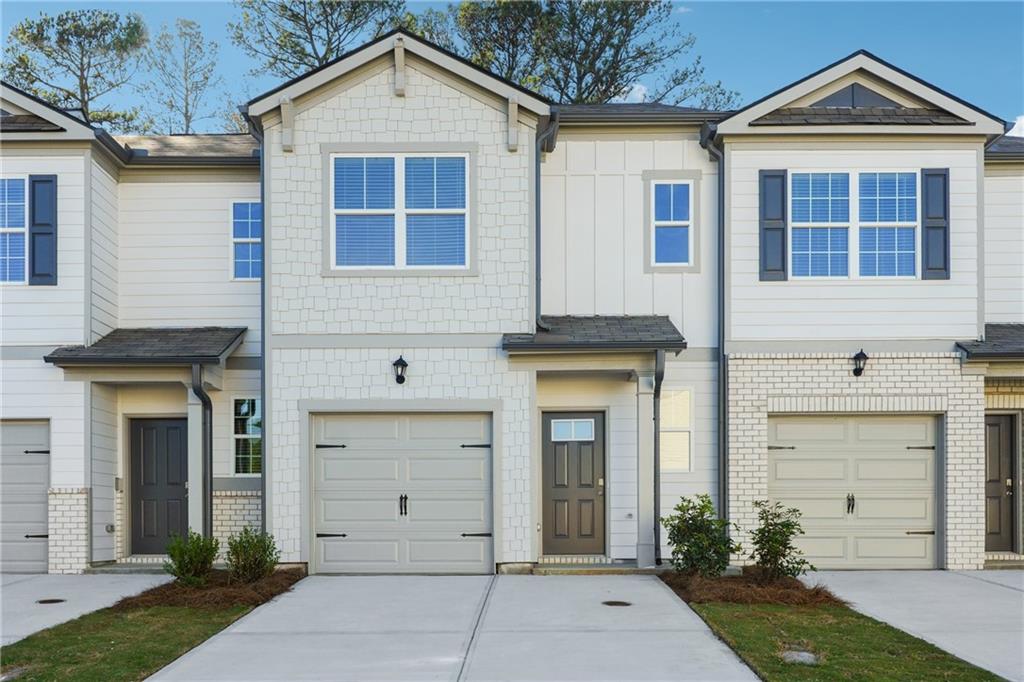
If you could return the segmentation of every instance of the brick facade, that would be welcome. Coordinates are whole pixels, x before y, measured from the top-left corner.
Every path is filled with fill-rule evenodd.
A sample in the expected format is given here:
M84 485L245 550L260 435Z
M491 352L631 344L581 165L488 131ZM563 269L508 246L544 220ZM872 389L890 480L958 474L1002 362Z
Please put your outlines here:
M985 392L986 408L990 410L1024 410L1024 378L987 378L985 386Z
M226 551L230 536L237 534L247 527L259 530L261 523L261 494L257 491L215 491L213 497L213 533L220 543L220 548L222 553Z
M849 354L811 353L803 354L738 354L729 356L728 434L729 480L729 516L745 530L757 525L753 501L767 498L768 473L767 458L768 418L770 414L926 413L943 416L942 450L946 472L939 472L940 481L945 480L941 496L945 517L940 523L944 553L939 562L949 569L981 569L984 561L984 424L985 402L984 377L962 364L958 353L872 353L863 377L853 377ZM741 531L740 542L747 541L747 535Z
M89 562L89 491L85 488L51 488L48 492L48 572L52 574L74 574L83 572Z

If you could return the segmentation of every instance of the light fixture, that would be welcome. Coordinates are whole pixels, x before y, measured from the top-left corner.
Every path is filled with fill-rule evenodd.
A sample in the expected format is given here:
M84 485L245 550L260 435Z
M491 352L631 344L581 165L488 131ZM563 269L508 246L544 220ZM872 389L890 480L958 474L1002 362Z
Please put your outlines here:
M853 358L854 364L853 375L859 377L863 374L867 361L869 358L862 348Z
M406 372L408 364L401 355L398 359L393 362L393 366L395 375L396 384L403 384L406 379Z

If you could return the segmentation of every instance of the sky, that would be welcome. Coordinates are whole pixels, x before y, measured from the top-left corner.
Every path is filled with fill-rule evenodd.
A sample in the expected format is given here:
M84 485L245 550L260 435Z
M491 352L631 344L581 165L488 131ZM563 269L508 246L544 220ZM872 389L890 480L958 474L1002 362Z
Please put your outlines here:
M867 49L879 57L1007 121L1019 121L1018 133L1024 136L1024 0L997 2L835 2L824 0L813 2L682 2L675 3L673 19L698 38L690 56L701 55L706 77L740 93L741 103L750 103L859 49ZM281 79L264 74L245 75L255 66L248 56L229 41L226 24L237 15L233 4L216 0L108 2L21 2L4 0L0 6L0 23L4 42L13 24L43 12L54 14L65 9L102 8L121 12L136 11L142 14L152 33L181 16L200 22L207 36L220 44L219 71L225 83L213 104L229 101L241 102L277 85ZM138 95L128 90L109 99L112 107L138 105ZM442 7L447 3L408 1L411 10ZM199 124L202 129L217 130L220 121L212 119ZM636 91L655 84L639 83Z

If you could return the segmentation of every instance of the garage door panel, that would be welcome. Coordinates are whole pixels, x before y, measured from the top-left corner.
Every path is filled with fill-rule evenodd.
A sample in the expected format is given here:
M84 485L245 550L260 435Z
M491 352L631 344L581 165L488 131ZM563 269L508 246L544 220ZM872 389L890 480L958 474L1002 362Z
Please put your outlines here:
M825 495L819 496L791 493L777 492L772 495L772 499L781 503L787 507L798 508L801 512L801 522L805 528L821 523L836 523L845 521L847 515L845 498L840 500L834 495Z
M319 563L321 572L396 572L402 565L402 544L399 537L383 537L376 535L369 537L361 537L357 534L349 534L348 538L317 538Z
M388 524L397 525L399 521L399 503L397 494L387 493L359 493L349 492L341 493L325 491L318 497L316 507L316 519L317 529L321 532L333 532L350 530L370 524Z
M918 455L908 456L902 453L895 456L886 458L873 456L856 458L854 470L856 482L868 485L889 484L923 484L928 485L932 483L934 470L932 458Z
M450 493L415 494L409 496L407 521L412 529L426 526L452 528L468 532L480 532L485 526L489 528L491 503L489 497L484 494L460 494L454 492Z
M28 535L45 536L48 532L48 495L50 460L49 453L49 425L45 422L8 422L0 422L0 570L7 572L46 572L48 567L48 540L44 537L24 537Z
M889 418L884 420L859 421L856 426L856 433L857 441L862 444L889 444L896 443L910 445L934 445L934 422L930 420L923 420L919 418Z
M846 559L848 552L848 540L846 535L819 535L810 534L799 537L794 543L804 554L805 558L818 568L824 563L832 564Z
M411 569L432 572L439 570L454 572L476 572L480 564L489 562L490 544L483 538L468 538L426 537L414 536L408 540L408 561Z
M913 562L918 567L931 568L933 563L934 547L934 540L932 536L860 536L855 539L855 552L854 559L872 562L889 562L895 560Z
M399 439L401 421L399 417L394 415L360 415L358 419L350 419L342 420L326 418L317 418L315 431L318 443L329 442L344 442L350 440L368 441L360 445L369 446L375 441L389 442Z
M329 456L320 459L321 479L327 488L334 485L351 486L357 483L374 482L398 483L399 479L400 459L383 454L380 458Z
M930 529L934 523L934 503L932 497L919 495L912 497L874 496L867 494L858 494L852 520L855 523L859 522L875 526L891 526L912 529L907 527L919 528L923 523Z
M439 441L443 443L449 443L453 440L460 440L468 444L480 444L489 443L489 424L478 415L471 414L463 415L445 415L431 414L409 416L409 439L429 445L432 441Z
M846 481L848 477L847 461L834 459L820 459L801 457L774 458L774 464L771 468L773 475L770 479L782 484L791 481L806 481L829 482L837 483Z
M408 481L413 482L421 481L426 482L442 481L447 482L469 482L478 484L486 482L488 474L488 462L489 450L480 455L478 449L474 455L461 457L452 455L435 457L421 456L408 459Z
M848 425L845 421L833 420L826 418L797 418L793 417L783 422L772 422L770 437L775 441L800 442L820 442L841 443L848 440Z
M481 573L481 566L493 564L489 538L463 538L451 533L375 533L355 532L344 538L318 538L319 572L332 573Z

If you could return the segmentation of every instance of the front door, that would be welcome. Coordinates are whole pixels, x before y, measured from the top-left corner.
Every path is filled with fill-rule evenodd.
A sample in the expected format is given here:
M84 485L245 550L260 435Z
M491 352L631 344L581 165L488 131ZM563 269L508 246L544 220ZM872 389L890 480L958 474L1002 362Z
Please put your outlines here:
M566 555L577 554L600 555L605 553L605 488L604 415L600 413L545 413L542 420L543 436L543 553L549 555Z
M183 419L137 419L131 421L131 553L136 554L164 554L171 535L186 535L188 531L187 500L187 421Z
M1014 524L1013 473L1014 466L1013 455L1015 445L1014 430L1014 421L1012 415L986 415L986 482L985 486L986 508L986 536L985 547L986 551L1013 551Z

